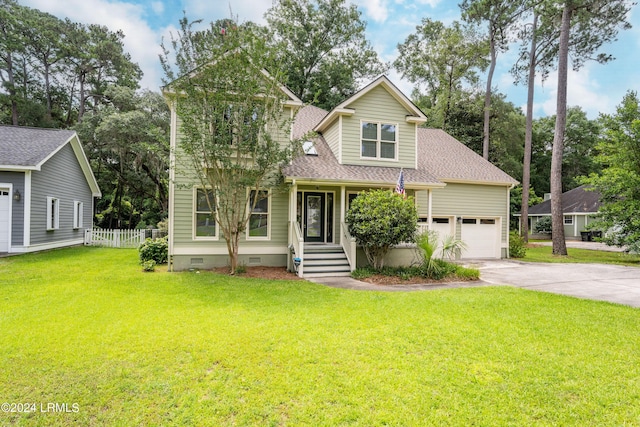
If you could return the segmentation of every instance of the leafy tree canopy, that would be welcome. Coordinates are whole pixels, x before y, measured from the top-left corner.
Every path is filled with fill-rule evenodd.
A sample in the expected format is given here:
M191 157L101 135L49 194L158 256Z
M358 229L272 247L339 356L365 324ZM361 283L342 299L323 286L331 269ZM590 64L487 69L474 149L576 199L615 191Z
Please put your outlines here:
M326 109L331 109L357 91L362 81L370 79L386 71L387 66L382 63L365 36L366 24L356 6L343 0L278 0L266 14L266 18L269 25L267 38L278 53L276 59L285 71L284 82L297 96L305 102Z
M598 154L597 159L603 166L601 173L592 173L584 182L593 185L601 194L601 200L602 204L597 222L592 223L590 227L607 231L604 238L605 243L614 245L625 246L634 251L640 251L640 183L640 100L636 92L628 92L617 109L615 114L601 116L603 128L602 136L597 145Z

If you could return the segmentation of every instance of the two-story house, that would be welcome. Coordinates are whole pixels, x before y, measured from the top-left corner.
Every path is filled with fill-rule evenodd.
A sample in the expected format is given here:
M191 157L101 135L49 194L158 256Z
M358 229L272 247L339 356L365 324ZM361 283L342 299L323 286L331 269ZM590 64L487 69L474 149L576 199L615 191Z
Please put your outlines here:
M312 106L300 107L300 101L288 91L290 112L295 115L291 138L298 138L313 130L318 136L305 143L305 153L280 169L289 193L273 192L252 211L253 222L260 225L260 232L251 233L250 228L240 246L240 262L249 265L288 266L302 276L344 274L366 263L366 258L349 235L345 217L350 202L360 191L381 188L394 189L402 170L406 193L415 198L420 218L420 227L434 229L441 235L448 234L463 240L467 244L461 258L499 258L508 256L509 190L516 184L515 180L443 131L419 127L426 121L425 115L386 76L382 76L329 112ZM225 241L215 230L207 235L199 235L198 214L206 214L204 206L199 206L198 188L179 186L181 177L189 172L173 168L170 195L170 258L174 270L223 266L228 263ZM386 264L400 264L415 261L415 250L410 244L392 251ZM177 120L173 111L171 142L174 153L179 136Z

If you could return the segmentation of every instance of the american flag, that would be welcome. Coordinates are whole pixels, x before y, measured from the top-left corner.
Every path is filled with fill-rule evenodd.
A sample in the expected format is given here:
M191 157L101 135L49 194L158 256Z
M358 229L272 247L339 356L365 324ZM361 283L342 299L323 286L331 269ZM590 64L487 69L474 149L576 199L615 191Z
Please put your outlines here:
M395 192L402 195L402 196L406 196L404 185L404 178L403 169L401 169L395 190Z

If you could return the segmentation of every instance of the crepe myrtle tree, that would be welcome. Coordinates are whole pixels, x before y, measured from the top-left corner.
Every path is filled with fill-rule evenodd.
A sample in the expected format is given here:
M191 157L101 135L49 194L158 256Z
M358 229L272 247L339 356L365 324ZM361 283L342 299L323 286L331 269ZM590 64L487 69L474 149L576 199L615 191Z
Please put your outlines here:
M221 235L225 239L230 260L230 273L235 274L238 263L240 238L247 229L256 206L281 184L278 166L289 161L297 151L298 144L289 140L291 117L283 111L287 99L279 83L280 72L272 68L269 73L260 68L260 64L274 64L270 57L272 53L251 26L242 26L225 21L226 28L220 28L220 21L211 24L208 30L192 31L192 23L185 17L181 22L181 30L172 39L169 47L163 46L164 53L161 59L166 75L165 95L174 106L180 126L175 167L193 177L188 186L199 185L198 204L210 212L208 220L217 222Z
M362 192L352 201L346 216L346 220L349 225L349 231L363 249L370 264L376 269L381 269L384 265L384 257L393 246L405 242L413 242L416 233L418 216L413 197L406 198L389 190L374 190L366 192Z

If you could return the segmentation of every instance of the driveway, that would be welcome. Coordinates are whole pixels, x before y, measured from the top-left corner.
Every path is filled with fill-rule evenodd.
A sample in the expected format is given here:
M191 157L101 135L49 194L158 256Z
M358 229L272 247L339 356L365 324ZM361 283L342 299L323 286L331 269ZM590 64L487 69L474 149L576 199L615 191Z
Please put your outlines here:
M529 263L501 260L492 260L471 262L467 265L480 269L482 280L490 284L511 285L527 289L554 293L595 300L599 300L622 304L640 308L640 268L598 264L563 264Z

